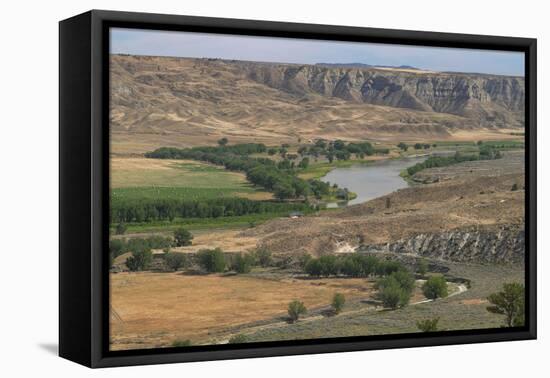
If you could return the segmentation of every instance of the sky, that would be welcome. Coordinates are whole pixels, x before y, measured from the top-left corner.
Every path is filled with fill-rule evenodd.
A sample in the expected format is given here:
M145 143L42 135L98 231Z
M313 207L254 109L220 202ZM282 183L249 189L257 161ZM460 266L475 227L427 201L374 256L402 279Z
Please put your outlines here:
M405 65L428 70L441 71L469 72L524 76L524 53L517 52L430 47L332 41L230 35L134 29L111 28L111 53L118 54L188 57L193 58L216 58L268 62L305 64L326 63L361 63L373 65L396 66Z

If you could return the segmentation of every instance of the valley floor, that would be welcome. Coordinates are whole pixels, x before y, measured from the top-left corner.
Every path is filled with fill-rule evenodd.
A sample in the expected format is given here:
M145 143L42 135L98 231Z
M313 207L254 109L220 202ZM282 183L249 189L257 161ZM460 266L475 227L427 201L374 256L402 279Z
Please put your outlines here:
M321 255L335 252L344 242L352 251L387 254L407 263L408 259L427 258L430 262L430 271L445 273L452 296L427 303L417 286L410 305L397 310L383 310L374 297L373 281L369 279L341 278L308 279L301 272L288 268L257 268L250 273L241 275L205 275L190 271L171 273L157 272L111 273L111 345L113 350L169 347L177 340L188 340L194 345L227 343L232 336L244 335L249 342L418 332L416 321L440 317L439 329L446 330L497 328L503 326L503 317L487 312L487 296L501 289L505 282L524 282L524 245L521 240L525 220L524 193L523 151L503 152L503 158L493 161L455 164L442 170L432 169L422 171L421 181L432 183L416 185L358 205L295 219L279 218L251 227L234 230L211 230L196 235L196 243L190 247L175 248L174 251L193 253L199 249L223 246L225 250L244 251L258 245L268 246L276 256L294 258L302 254ZM302 300L308 309L308 315L294 324L286 323L287 304L294 299ZM344 293L347 300L342 314L331 317L327 310L335 292ZM421 235L443 235L447 244L433 243L419 244L414 237ZM487 244L486 250L478 246Z
M243 335L251 342L418 332L416 321L440 317L440 330L499 328L504 319L487 311L487 296L496 291L506 282L524 282L523 266L463 264L432 261L438 268L446 271L450 295L446 298L427 302L419 287L423 280L417 280L417 286L409 306L396 310L384 310L374 296L373 281L368 279L338 278L310 279L294 272L275 269L257 270L245 275L193 275L189 273L121 273L112 275L111 340L112 350L169 347L175 340L190 340L193 345L227 343L232 336ZM293 299L302 300L309 310L306 316L294 324L287 323L286 306ZM330 301L336 291L346 296L346 305L342 313L335 316L330 313Z

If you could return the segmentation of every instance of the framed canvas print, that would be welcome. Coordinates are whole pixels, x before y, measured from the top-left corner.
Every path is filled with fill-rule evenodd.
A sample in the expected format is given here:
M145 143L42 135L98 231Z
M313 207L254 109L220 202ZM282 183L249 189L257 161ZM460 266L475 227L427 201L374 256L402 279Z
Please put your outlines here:
M101 11L92 11L60 22L60 356L91 367L144 364L530 339L536 338L536 125L536 41L532 39Z

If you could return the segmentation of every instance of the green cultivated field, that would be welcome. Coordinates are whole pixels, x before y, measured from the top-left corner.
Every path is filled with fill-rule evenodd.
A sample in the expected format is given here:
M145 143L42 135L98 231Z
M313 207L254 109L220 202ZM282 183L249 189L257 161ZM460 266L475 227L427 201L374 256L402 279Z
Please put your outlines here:
M111 187L111 194L114 199L166 199L199 200L238 196L239 197L254 199L270 199L271 194L252 187L246 180L245 176L240 173L228 171L221 167L199 162L149 159L141 158L112 158Z
M113 199L125 199L129 200L148 199L171 199L194 200L203 200L227 197L234 197L237 192L240 196L246 198L248 194L253 195L258 192L252 188L242 186L231 188L205 188L183 187L145 187L123 188L113 189L111 194Z

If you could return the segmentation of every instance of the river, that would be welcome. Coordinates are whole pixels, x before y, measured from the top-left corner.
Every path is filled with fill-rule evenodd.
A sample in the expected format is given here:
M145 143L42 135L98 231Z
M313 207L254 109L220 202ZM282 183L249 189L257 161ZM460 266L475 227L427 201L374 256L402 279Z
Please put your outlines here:
M357 194L356 198L347 202L336 202L327 204L328 208L339 207L362 203L387 194L399 189L407 187L408 183L399 175L401 171L417 163L425 160L427 156L406 158L383 160L368 164L358 164L343 168L336 168L320 179L325 182L335 183L341 188L347 188L348 190Z

